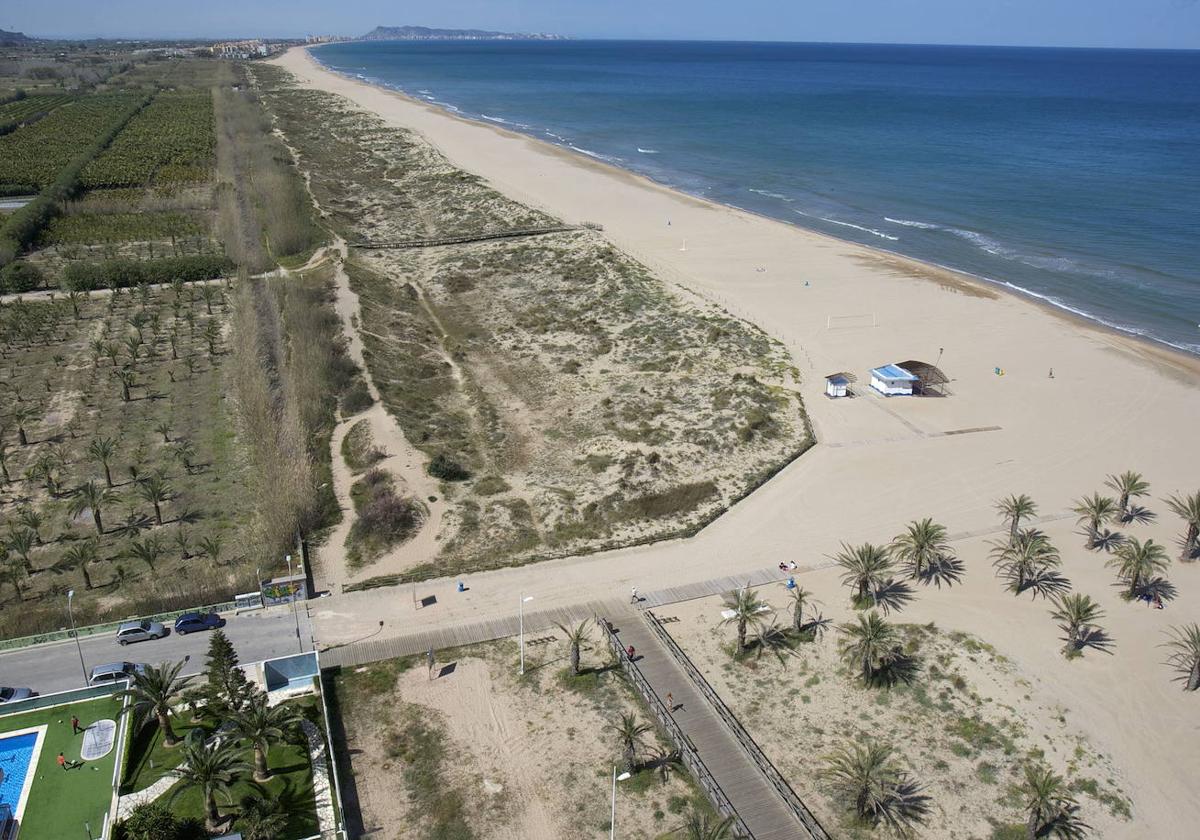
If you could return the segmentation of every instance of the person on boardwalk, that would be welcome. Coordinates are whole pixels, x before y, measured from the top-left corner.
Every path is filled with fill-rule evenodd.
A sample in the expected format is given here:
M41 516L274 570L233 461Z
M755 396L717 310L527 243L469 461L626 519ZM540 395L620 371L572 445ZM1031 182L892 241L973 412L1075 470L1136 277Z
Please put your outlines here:
M673 694L669 691L666 696L668 711L672 713L675 709L675 705L673 699Z
M78 734L86 730L80 726L80 721L77 715L72 715L70 721L72 728L73 734Z
M640 601L637 588L633 587L631 591L631 604L636 604Z
M633 645L629 645L626 650L627 657L632 661L635 656L635 649Z

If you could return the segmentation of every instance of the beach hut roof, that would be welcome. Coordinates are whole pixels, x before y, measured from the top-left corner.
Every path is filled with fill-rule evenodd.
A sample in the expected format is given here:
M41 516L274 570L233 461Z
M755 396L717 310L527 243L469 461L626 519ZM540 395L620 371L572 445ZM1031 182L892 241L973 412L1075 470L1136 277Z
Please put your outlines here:
M937 367L931 364L917 360L902 361L898 366L914 375L925 387L943 385L949 382L949 378Z
M857 382L857 378L852 372L846 371L840 371L829 374L825 378L827 381L839 384L851 384Z
M917 381L918 377L900 365L894 364L888 364L872 369L871 374L879 379L907 381Z

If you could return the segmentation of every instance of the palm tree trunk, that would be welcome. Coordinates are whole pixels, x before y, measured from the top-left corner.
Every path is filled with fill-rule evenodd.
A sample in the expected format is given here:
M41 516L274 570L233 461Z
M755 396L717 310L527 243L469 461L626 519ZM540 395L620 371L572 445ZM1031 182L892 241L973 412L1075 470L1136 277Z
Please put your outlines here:
M206 803L206 827L211 835L217 832L220 821L220 816L218 811L214 793L211 789L205 791Z
M1180 559L1184 561L1190 561L1195 557L1200 539L1200 526L1194 524L1189 524L1184 542L1183 550Z
M746 647L746 632L747 624L745 618L740 618L738 622L737 652L740 654L744 652Z
M267 763L266 751L261 744L254 745L254 777L256 781L263 782L270 778L270 772Z
M107 487L112 488L113 486L113 482L111 476L110 467L106 461L103 465L105 476L106 483Z
M1026 831L1028 840L1038 840L1039 821L1036 814L1031 814L1026 825Z
M161 512L159 503L156 500L153 505L156 521L159 526L163 524Z
M165 746L173 746L178 743L178 739L173 731L167 710L161 709L157 711L158 726L163 735L163 741Z
M93 587L92 581L86 566L86 561L80 567L85 583L85 589L90 591Z
M99 508L93 508L92 512L95 526L97 530L98 534L103 534L103 532L101 513Z
M1019 517L1014 516L1011 522L1009 544L1011 546L1015 544L1019 530Z
M570 666L572 676L577 676L580 671L580 649L578 643L572 643L570 654Z

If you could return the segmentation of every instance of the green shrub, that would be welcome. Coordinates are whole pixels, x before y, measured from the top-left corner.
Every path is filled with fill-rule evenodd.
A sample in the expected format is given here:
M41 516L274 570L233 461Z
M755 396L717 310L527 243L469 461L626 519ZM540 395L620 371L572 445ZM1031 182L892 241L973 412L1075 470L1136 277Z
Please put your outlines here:
M82 262L71 263L64 269L62 283L66 289L78 291L87 291L103 288L127 287L148 284L163 284L175 281L191 282L214 279L232 272L235 266L227 257L219 255L189 255L150 260L115 259L92 263Z
M455 482L468 480L472 475L464 466L443 453L439 453L432 460L427 469L430 476L446 481Z
M482 477L476 481L473 489L476 494L482 496L494 495L512 489L500 476L490 475Z
M17 261L5 266L0 272L0 293L22 293L32 291L44 286L45 277L39 268L25 261Z
M375 446L368 421L364 419L357 422L353 425L342 440L341 451L347 466L354 472L361 472L384 458L385 454Z
M374 405L374 400L371 395L364 380L360 377L355 377L352 383L341 397L341 409L342 415L348 417L363 411Z

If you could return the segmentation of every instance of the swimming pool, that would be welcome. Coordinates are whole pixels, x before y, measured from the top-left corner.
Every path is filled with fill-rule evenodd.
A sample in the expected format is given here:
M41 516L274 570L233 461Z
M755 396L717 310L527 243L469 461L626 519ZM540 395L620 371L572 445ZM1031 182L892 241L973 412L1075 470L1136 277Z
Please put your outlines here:
M12 814L19 822L23 814L25 802L32 777L31 768L35 765L40 748L42 736L45 726L6 734L0 737L0 815Z

